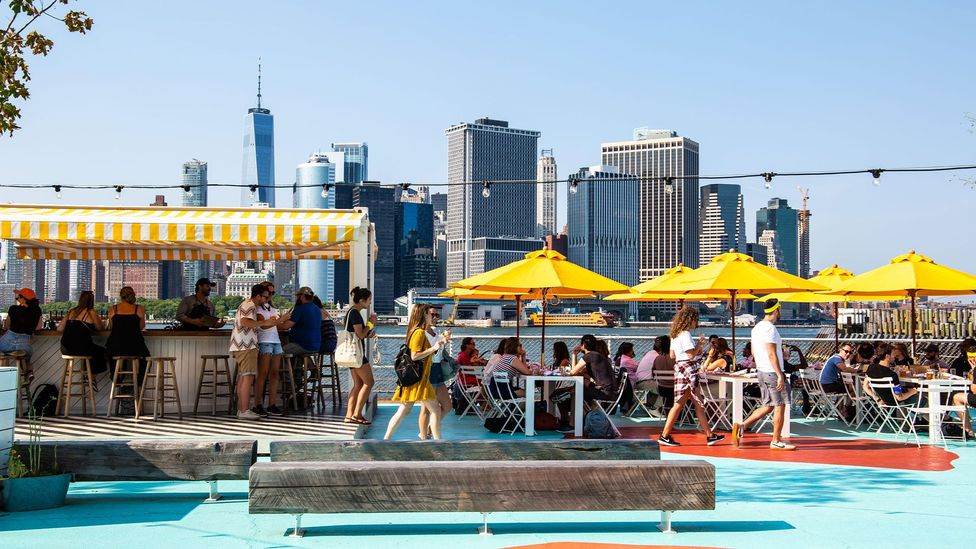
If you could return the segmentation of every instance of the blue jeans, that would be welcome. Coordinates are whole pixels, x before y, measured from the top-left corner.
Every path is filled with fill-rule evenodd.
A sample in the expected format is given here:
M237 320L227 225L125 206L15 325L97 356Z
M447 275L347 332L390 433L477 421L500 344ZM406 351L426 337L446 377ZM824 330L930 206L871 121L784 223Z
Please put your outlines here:
M32 353L32 350L30 346L30 334L22 334L13 332L8 330L0 339L0 352L21 351L26 352L29 358Z
M280 343L267 342L269 343L259 343L259 355L268 355L275 356L283 354L283 350Z

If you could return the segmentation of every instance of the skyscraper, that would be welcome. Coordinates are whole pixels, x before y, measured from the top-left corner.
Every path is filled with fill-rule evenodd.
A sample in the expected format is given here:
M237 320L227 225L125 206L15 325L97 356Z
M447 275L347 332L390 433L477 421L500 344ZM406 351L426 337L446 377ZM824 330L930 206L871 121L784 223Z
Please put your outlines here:
M293 206L297 208L331 209L336 207L336 193L330 188L327 196L323 197L324 185L332 185L343 179L344 165L344 153L312 153L307 162L297 166L296 171L297 186L293 200ZM335 276L334 261L330 260L307 259L297 261L297 286L309 286L322 300L335 302L337 298L334 284Z
M194 159L182 164L182 184L184 188L189 187L190 192L182 192L182 207L206 207L208 203L208 166L207 162ZM198 279L209 276L212 269L207 261L198 260L182 262L182 293L186 296L195 292L195 284ZM170 283L169 276L166 283Z
M138 297L149 299L158 299L159 279L159 271L157 262L133 261L111 261L108 266L108 287L107 291L110 299L114 299L119 289L124 286L131 286Z
M70 261L64 260L37 260L45 262L44 275L44 286L43 303L61 302L65 302L69 301L70 295Z
M368 145L364 142L358 143L333 143L332 148L334 152L343 154L343 177L337 179L337 181L349 184L358 184L368 180Z
M552 153L552 149L544 149L538 162L536 184L537 194L536 208L537 236L543 238L556 232L557 195L556 191L557 169L556 161Z
M708 184L700 188L700 218L701 219L699 265L709 264L713 257L733 249L745 252L746 232L743 199L740 186L732 184Z
M397 246L396 229L396 193L399 189L383 187L376 183L366 182L352 187L352 207L357 208L361 207L368 208L370 219L374 220L377 251L374 263L373 306L376 312L382 314L391 314L394 309L396 283L395 276L395 251ZM343 302L349 302L348 290L344 296L336 296Z
M242 183L248 187L242 187L241 204L246 207L256 203L266 203L270 207L275 207L274 152L274 125L271 110L261 107L261 67L259 62L258 71L258 83L257 106L249 109L244 119Z
M777 262L782 262L777 268L794 275L799 275L799 247L798 232L799 226L798 211L789 206L787 199L773 198L768 201L767 207L757 210L756 228L757 242L764 244L759 239L766 230L775 231L775 250L769 249L769 257L777 257Z
M68 262L69 264L69 278L70 282L69 295L69 300L77 302L81 291L93 291L93 263L89 260L72 260Z
M641 128L634 131L634 140L601 144L602 164L618 167L621 173L633 174L640 178L639 220L640 232L639 276L642 281L659 276L667 269L681 263L690 267L697 267L699 254L699 186L697 177L699 168L699 144L670 130L652 130Z
M569 192L567 200L568 239L568 259L574 263L629 286L636 285L638 281L639 229L637 210L632 206L638 202L640 188L637 177L622 173L614 166L594 166L580 169L576 175L578 179L577 192Z
M160 299L170 299L182 297L183 293L183 264L179 261L159 261L159 295ZM164 195L155 195L155 201L149 205L155 207L167 207L168 205ZM187 185L186 170L186 165L184 165L184 185ZM195 193L192 185L190 191L195 195Z
M394 263L396 286L395 296L405 296L409 289L419 287L436 287L438 282L437 267L434 251L434 216L433 205L426 201L424 194L406 190L401 193L397 203L396 222L397 253Z
M483 118L471 123L461 123L450 127L445 131L448 141L448 181L451 185L448 192L447 283L483 272L471 262L473 240L481 238L510 237L525 239L536 237L536 185L515 184L490 186L491 181L535 181L537 174L538 150L537 145L541 132L510 128L508 122ZM483 197L483 185L460 185L459 182L488 182L490 197ZM483 264L487 270L497 266L490 263Z
M809 189L800 189L802 197L802 205L801 209L798 213L798 275L803 278L808 278L810 275L810 218L812 215L808 208L808 193Z

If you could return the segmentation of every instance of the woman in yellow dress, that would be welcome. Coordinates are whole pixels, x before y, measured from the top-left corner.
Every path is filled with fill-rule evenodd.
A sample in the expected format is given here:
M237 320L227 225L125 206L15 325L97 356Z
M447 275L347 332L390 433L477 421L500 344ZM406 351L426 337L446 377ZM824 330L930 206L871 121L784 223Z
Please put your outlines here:
M401 403L397 411L391 419L383 439L391 439L402 420L410 413L415 402L419 402L429 412L431 419L430 426L433 439L437 440L441 438L440 427L441 411L437 401L436 391L430 381L430 373L433 355L441 350L445 342L443 334L432 346L426 335L428 327L432 325L434 309L422 304L415 304L412 308L406 335L406 342L410 349L412 361L424 361L421 380L415 384L408 387L398 386L391 400ZM420 433L420 439L426 439L426 433Z

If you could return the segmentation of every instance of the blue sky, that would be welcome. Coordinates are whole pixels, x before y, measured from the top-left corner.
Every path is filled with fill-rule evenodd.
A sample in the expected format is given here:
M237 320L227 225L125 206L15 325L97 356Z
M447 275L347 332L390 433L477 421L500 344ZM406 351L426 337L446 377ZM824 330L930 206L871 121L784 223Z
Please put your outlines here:
M264 59L264 103L275 114L277 183L292 183L295 166L332 142L365 140L370 144L370 178L390 182L438 182L446 180L446 140L442 131L452 124L484 116L506 119L515 127L542 131L541 147L555 149L561 178L582 166L598 164L600 142L628 139L635 127L670 128L701 143L701 173L716 174L976 163L976 137L964 115L976 111L973 27L976 5L969 2L707 2L685 3L641 2L170 2L85 1L73 3L96 19L92 34L82 37L53 32L57 44L50 57L32 60L32 99L23 107L22 132L0 139L0 183L123 184L179 184L181 162L194 158L209 161L210 182L240 183L243 114L255 101L255 63ZM820 268L836 262L860 273L912 248L947 264L976 273L976 255L967 244L974 231L975 191L954 174L885 175L881 188L872 187L869 175L777 180L769 191L757 180L743 181L750 240L754 240L754 211L774 195L799 203L798 184L811 188L813 267ZM112 191L65 191L63 203L114 203ZM52 202L53 192L3 191L9 202ZM220 189L210 194L213 205L237 205L239 189ZM147 204L152 191L125 191L122 203ZM280 190L277 201L290 204L290 191ZM169 189L167 199L178 204L180 193Z

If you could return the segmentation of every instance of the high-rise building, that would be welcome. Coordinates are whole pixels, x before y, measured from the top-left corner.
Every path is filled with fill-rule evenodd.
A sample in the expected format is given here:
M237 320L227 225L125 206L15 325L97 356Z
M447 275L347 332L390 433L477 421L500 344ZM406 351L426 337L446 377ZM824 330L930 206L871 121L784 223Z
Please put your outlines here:
M396 188L381 186L377 183L367 181L360 185L352 186L352 208L368 208L370 218L375 224L375 239L377 251L374 263L373 307L376 312L382 314L391 314L394 309L396 283L395 270L395 260L397 244L396 229ZM345 296L337 296L337 300L347 303L350 297L347 290Z
M293 200L293 206L297 208L331 209L336 207L336 193L330 188L327 194L324 187L334 185L337 181L341 181L344 173L344 153L314 153L310 155L308 161L297 166L296 171L297 186ZM297 286L309 286L323 302L328 301L334 302L337 298L334 285L335 275L334 260L300 259L297 263Z
M615 166L594 166L580 169L575 176L578 182L576 192L569 192L567 200L568 239L568 257L569 261L629 286L637 285L638 279L639 226L637 210L632 206L639 201L639 182L635 176L621 173Z
M780 270L785 270L783 251L779 244L779 238L776 231L767 229L758 235L757 242L758 247L766 249L765 258L766 256L765 264L770 267Z
M396 283L396 297L407 295L407 291L412 288L437 286L437 266L434 254L434 219L433 204L426 202L424 194L407 190L402 193L397 204L396 221L397 254L394 262Z
M568 257L568 225L564 225L561 231L556 234L547 235L544 240L546 248L557 252Z
M801 209L798 213L798 276L805 278L810 278L810 218L812 215L808 208L809 189L801 189L802 199L802 205Z
M237 268L227 277L226 296L238 296L247 299L251 297L251 290L254 285L270 280L268 273L257 272L249 268Z
M18 259L16 249L13 242L9 240L2 241L5 263L5 282L13 285L19 288L30 287L34 287L33 272L31 265L34 262L30 260Z
M179 261L159 261L159 278L160 284L159 293L160 299L170 299L183 297L183 264ZM154 202L149 205L152 207L167 207L168 205L164 195L156 195ZM190 193L183 192L189 198L195 197L195 193L194 188L200 186L198 181L190 186ZM186 179L193 179L187 177L187 164L184 164L184 185L189 184ZM204 171L207 170L204 163Z
M337 179L336 181L348 184L358 184L368 180L368 145L364 142L358 143L332 143L333 152L343 154L343 176Z
M446 220L448 193L433 193L431 196L431 201L435 214L439 212L443 214Z
M542 154L538 161L536 184L537 196L536 203L537 237L542 238L557 232L556 227L557 197L556 187L557 173L557 165L551 149L543 149Z
M266 204L270 207L275 207L274 150L274 126L273 117L270 110L261 106L261 68L259 63L258 73L257 107L249 108L244 120L242 183L247 187L242 188L241 204L246 207L256 203Z
M133 261L111 261L108 265L108 286L107 291L112 300L122 286L131 286L138 297L149 299L158 299L159 279L159 270L157 262Z
M701 227L699 235L699 265L709 264L713 257L733 249L744 252L746 241L746 229L743 200L740 186L732 184L708 184L700 188L700 215Z
M108 261L101 260L94 262L93 271L93 290L95 294L95 298L96 302L103 302L108 301L107 289L108 287Z
M93 263L89 260L72 260L68 262L69 264L69 278L70 282L69 293L69 301L77 302L82 291L93 291Z
M64 260L52 260L42 260L45 264L44 273L44 303L61 302L65 302L69 301L70 295L70 261Z
M775 251L771 249L769 255L776 258L779 269L794 275L799 275L799 264L800 260L799 247L799 219L797 210L789 206L787 199L773 198L768 201L767 206L759 209L757 213L756 226L757 242L762 243L759 239L766 230L775 232Z
M182 192L181 204L185 207L206 207L208 203L208 166L207 162L194 159L182 164L182 187L189 188L189 192ZM178 277L182 287L178 294L189 295L195 293L195 282L201 278L209 276L211 269L208 261L197 260L181 262L181 272ZM172 276L166 276L167 288L172 282Z
M447 279L449 283L483 272L473 261L475 239L533 239L536 235L536 185L516 184L512 185L498 184L491 186L491 181L535 181L537 176L538 150L537 145L541 132L510 128L506 121L481 118L472 123L461 123L450 127L445 131L448 142L448 181L451 185L448 190ZM461 182L487 182L489 187Z
M473 273L482 273L505 265L509 263L523 259L526 253L542 249L545 241L534 237L521 238L513 237L481 237L472 240L471 244L469 261Z
M690 267L697 267L699 255L699 181L699 144L670 130L652 130L641 128L635 130L633 140L601 144L601 164L617 167L621 173L632 174L640 178L639 222L640 232L639 275L642 281L662 275L664 271L680 263Z

